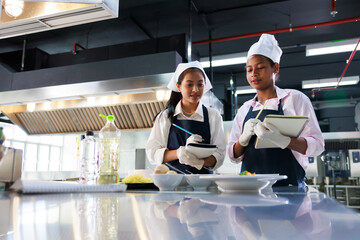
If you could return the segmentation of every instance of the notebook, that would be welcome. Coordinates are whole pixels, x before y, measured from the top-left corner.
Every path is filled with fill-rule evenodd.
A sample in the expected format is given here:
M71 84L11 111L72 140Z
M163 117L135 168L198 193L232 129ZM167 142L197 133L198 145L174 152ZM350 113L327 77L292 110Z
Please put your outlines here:
M18 179L10 188L10 189L24 193L67 193L90 192L123 192L127 189L127 185L123 183L112 184L102 185L90 185L82 184L77 182L55 181L50 181L28 180L22 180Z
M190 143L186 146L186 150L193 154L198 158L201 159L206 158L210 156L215 152L217 148L216 145L201 143Z
M273 125L279 129L280 133L286 136L293 137L298 137L302 131L304 129L305 125L309 119L309 117L305 116L296 116L278 115L274 115L268 114L265 118L263 122L265 123L269 123ZM257 138L256 140L255 147L256 149L267 148L278 148L278 146L271 142L267 140Z

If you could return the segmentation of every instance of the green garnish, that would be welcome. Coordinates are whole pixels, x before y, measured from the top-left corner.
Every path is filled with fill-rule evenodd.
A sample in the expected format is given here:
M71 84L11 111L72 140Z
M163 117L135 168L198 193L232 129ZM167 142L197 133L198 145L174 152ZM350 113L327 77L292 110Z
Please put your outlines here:
M238 175L247 175L245 174L249 171L246 170L244 171L243 171Z

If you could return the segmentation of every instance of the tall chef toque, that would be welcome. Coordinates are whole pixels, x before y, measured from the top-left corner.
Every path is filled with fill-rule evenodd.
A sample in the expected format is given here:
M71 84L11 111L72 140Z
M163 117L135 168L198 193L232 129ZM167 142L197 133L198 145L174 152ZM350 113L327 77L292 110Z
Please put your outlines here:
M254 43L250 48L248 52L247 59L248 60L254 55L262 55L269 58L275 63L280 63L280 58L282 54L282 50L281 49L278 45L278 43L274 36L269 34L262 34L258 42Z
M176 86L176 84L181 74L186 70L190 68L197 68L202 71L205 77L205 81L204 94L212 88L212 86L203 68L200 63L201 62L195 61L187 63L179 63L174 74L172 78L168 84L167 87L171 90L175 92L179 92Z

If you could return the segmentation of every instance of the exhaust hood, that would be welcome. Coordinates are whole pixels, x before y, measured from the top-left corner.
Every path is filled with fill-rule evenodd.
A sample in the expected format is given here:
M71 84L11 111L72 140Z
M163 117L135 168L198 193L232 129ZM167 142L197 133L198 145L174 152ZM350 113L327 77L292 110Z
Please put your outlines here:
M118 17L119 0L55 0L57 1L49 0L1 0L0 29L0 39L23 35L38 32L44 31L76 25ZM16 7L17 11L9 11L9 7L13 6Z
M0 74L1 78L0 91L0 109L12 122L16 124L29 134L80 133L90 130L99 131L104 124L103 119L99 117L100 113L106 115L111 114L115 116L115 124L121 129L139 129L152 127L155 115L164 108L167 100L159 98L167 89L167 85L179 63L183 62L186 45L185 35L172 36L85 50L75 55L70 52L57 54L48 54L38 49L30 49L26 50L25 70L21 71L15 63L7 60L21 57L20 52L16 52L0 54ZM216 108L221 112L223 107L222 103L211 92L202 98L204 105Z
M8 89L2 91L0 100L1 110L10 120L29 134L46 134L84 132L89 130L96 131L100 130L104 123L99 114L107 115L111 114L115 116L115 124L121 129L136 129L152 127L154 116L165 107L166 100L157 98L156 90L165 90L168 82L171 78L176 67L183 60L175 51L116 59L93 62L21 72L15 72L0 63L0 75L4 77L2 87L9 85ZM34 109L28 109L29 104Z
M105 123L103 119L99 117L99 114L110 115L115 115L115 124L121 129L132 129L151 128L153 123L154 116L165 107L166 101L159 101L156 97L156 92L145 93L107 96L57 101L50 101L33 104L34 109L30 111L27 104L4 106L0 110L15 123L30 135L35 134L73 133L75 132L98 131L103 127Z

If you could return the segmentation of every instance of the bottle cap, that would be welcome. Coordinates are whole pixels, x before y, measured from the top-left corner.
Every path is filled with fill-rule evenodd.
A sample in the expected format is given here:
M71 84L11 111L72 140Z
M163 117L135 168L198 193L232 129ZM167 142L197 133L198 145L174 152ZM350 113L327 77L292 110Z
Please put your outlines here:
M87 131L86 134L86 136L94 136L94 132L92 131Z
M115 120L113 119L115 119L113 115L110 115L106 116L102 114L99 115L99 116L111 122Z

